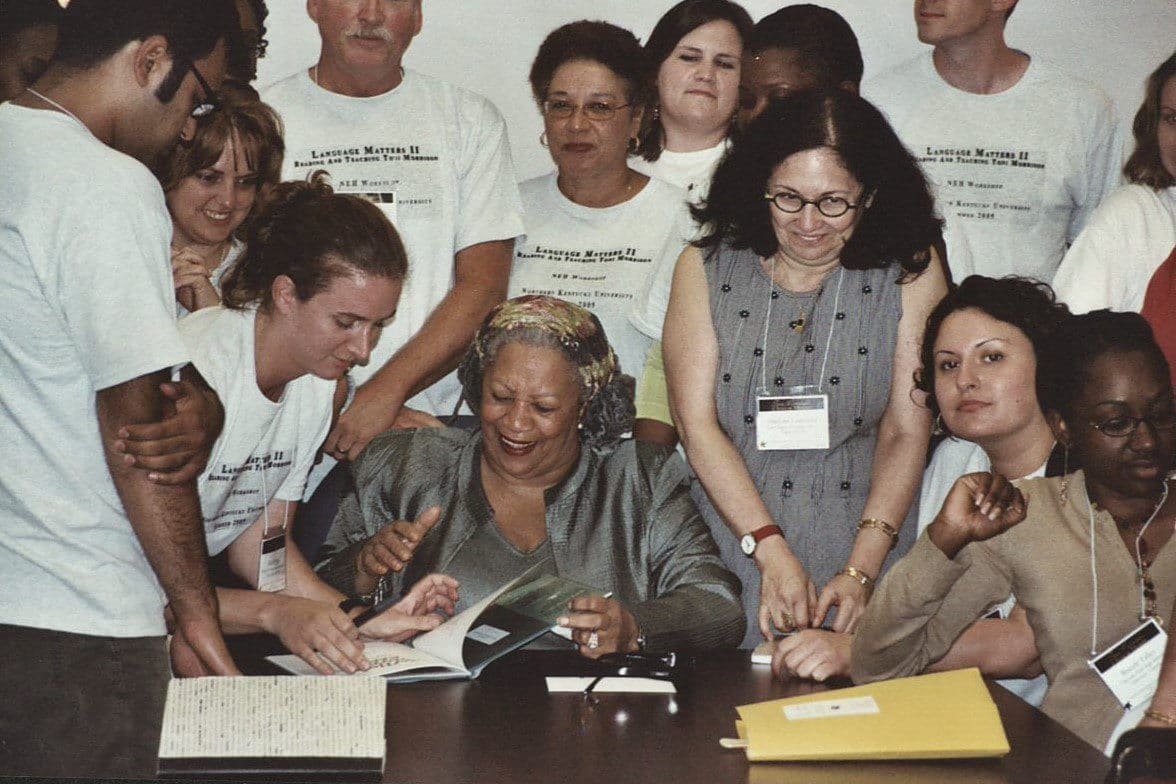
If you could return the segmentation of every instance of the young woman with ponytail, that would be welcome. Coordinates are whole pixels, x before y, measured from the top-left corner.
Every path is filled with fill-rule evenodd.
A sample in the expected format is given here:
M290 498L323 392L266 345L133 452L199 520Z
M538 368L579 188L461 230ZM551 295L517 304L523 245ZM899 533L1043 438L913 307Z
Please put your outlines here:
M221 622L226 633L270 632L319 672L366 670L359 630L340 606L345 597L321 581L290 540L290 525L314 460L342 403L343 377L353 364L366 362L384 326L394 315L407 268L406 254L395 229L375 206L359 197L337 194L321 178L275 185L249 225L245 252L223 281L222 304L197 311L181 321L180 329L196 368L220 397L225 411L224 427L198 484L209 554L224 553L227 566L249 589L218 588ZM433 609L452 607L457 584L448 577L431 576L422 580L399 605L363 626L363 636L401 640L437 624ZM183 639L172 656L184 657Z

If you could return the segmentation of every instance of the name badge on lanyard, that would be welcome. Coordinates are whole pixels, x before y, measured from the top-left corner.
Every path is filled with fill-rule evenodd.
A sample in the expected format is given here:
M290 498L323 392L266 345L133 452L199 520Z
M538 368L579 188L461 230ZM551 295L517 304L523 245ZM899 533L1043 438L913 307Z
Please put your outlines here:
M1167 636L1155 618L1148 618L1142 624L1105 650L1088 660L1088 664L1099 676L1123 706L1128 709L1150 701L1156 690Z
M286 528L283 520L283 524L274 534L270 534L267 526L262 536L259 559L258 574L258 590L265 592L276 592L284 590L286 586Z
M791 388L791 394L776 396L757 396L756 441L759 450L793 450L828 449L830 444L828 394L820 393L815 385Z

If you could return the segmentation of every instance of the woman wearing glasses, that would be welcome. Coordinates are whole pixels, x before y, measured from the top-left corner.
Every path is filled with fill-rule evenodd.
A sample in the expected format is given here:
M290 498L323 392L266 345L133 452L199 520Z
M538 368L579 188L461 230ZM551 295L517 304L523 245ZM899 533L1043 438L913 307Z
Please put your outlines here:
M1176 597L1176 549L1171 542L1176 511L1176 496L1168 488L1176 446L1176 415L1167 364L1143 316L1102 310L1069 318L1052 334L1038 362L1038 391L1053 433L1084 469L1066 476L1023 480L1014 488L998 473L972 473L958 479L926 533L889 575L862 620L853 644L852 667L856 681L914 675L936 661L977 615L1012 592L1026 613L1049 685L1041 709L1101 750L1124 717L1125 708L1112 688L1123 676L1100 655L1133 631L1162 648L1163 642L1151 618L1163 625ZM1119 693L1137 708L1146 705L1151 695L1146 689ZM1087 660L1099 660L1105 678ZM1127 660L1127 669L1139 669L1140 662Z
M838 632L852 631L901 533L919 486L930 430L930 415L913 380L925 317L946 291L940 264L930 246L940 233L927 185L915 162L878 111L859 97L840 91L812 91L781 100L753 122L716 171L707 205L696 213L707 233L678 260L665 329L665 355L671 402L696 480L693 492L729 566L742 578L749 629L743 645L752 647L763 634L828 624Z
M530 72L531 89L545 121L542 142L548 146L557 171L521 184L527 235L516 243L509 295L536 294L568 299L592 312L604 325L624 371L639 376L651 341L627 322L634 299L661 258L675 258L685 246L692 228L683 190L639 173L629 167L629 159L637 150L637 137L651 94L649 65L637 39L628 31L605 22L578 21L556 29L543 42Z

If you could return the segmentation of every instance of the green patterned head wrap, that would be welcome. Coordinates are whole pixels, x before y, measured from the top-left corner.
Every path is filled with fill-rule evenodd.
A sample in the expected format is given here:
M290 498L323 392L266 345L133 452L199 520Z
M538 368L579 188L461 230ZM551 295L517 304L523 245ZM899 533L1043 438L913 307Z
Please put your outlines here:
M536 329L551 334L560 344L577 370L586 391L585 402L589 401L611 382L618 371L618 360L605 335L603 328L595 315L582 307L558 298L538 295L524 295L505 301L494 308L487 316L474 339L472 349L484 365L489 347L501 334L521 329Z

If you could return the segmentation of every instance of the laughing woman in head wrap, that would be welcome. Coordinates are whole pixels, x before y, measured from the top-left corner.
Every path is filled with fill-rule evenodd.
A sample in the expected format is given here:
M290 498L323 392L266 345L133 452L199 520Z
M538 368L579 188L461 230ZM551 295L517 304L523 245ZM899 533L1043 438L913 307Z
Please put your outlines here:
M345 498L327 543L328 561L319 568L325 579L346 593L368 593L383 578L394 591L413 584L417 575L442 570L462 583L462 603L473 603L533 565L595 587L601 594L574 599L564 622L583 655L594 657L614 652L736 645L744 630L737 579L721 564L716 547L691 500L683 463L677 455L647 444L618 440L633 424L633 379L623 374L597 318L579 306L550 297L526 296L506 301L487 316L459 371L466 397L482 419L481 432L432 429L390 432L374 440L354 466L355 491Z

